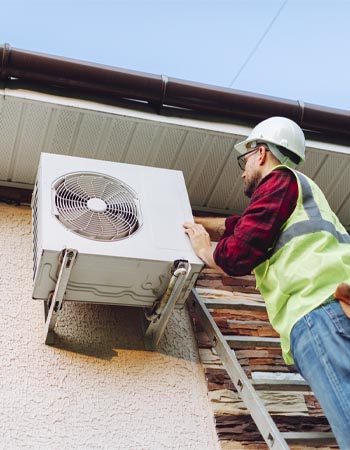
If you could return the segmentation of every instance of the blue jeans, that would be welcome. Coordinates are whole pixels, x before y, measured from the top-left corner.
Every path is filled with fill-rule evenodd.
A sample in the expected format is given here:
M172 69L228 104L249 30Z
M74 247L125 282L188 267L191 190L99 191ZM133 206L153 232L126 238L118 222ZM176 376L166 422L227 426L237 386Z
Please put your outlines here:
M291 346L296 368L309 384L324 411L341 450L350 450L350 321L337 301L331 301L314 310L299 320L292 329L291 336Z

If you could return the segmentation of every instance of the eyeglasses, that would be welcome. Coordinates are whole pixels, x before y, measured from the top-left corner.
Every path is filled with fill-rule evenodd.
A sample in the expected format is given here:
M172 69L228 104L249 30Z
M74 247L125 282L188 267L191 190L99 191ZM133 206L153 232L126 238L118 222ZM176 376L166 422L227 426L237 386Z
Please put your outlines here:
M237 158L238 163L241 170L244 171L247 163L247 159L245 158L246 156L254 153L259 150L259 147L256 147L252 149L243 154L239 155Z
M260 149L258 148L262 145L264 146L266 151L269 151L267 144L254 141L249 144L252 145L253 143L253 148L252 148L248 151L245 153L238 156L237 159L239 166L242 171L244 171L247 163L247 159L245 158L246 156L254 153Z

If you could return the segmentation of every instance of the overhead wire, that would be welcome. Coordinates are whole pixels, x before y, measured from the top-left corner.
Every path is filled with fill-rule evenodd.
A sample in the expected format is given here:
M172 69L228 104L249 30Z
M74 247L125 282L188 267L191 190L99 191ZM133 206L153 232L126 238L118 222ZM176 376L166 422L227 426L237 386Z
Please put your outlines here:
M232 87L235 82L250 60L255 53L258 48L270 30L272 26L279 16L286 4L287 4L288 0L285 0L280 7L273 18L260 38L240 68L235 76L230 83L228 87Z

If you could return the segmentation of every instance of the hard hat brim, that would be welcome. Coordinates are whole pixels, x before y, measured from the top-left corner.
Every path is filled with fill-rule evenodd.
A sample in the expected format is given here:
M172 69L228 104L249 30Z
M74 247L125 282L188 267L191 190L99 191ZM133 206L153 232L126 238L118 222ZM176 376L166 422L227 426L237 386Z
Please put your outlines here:
M234 145L235 151L236 149L238 153L243 154L247 152L247 151L246 145L251 141L250 139L246 139L246 140L240 142Z

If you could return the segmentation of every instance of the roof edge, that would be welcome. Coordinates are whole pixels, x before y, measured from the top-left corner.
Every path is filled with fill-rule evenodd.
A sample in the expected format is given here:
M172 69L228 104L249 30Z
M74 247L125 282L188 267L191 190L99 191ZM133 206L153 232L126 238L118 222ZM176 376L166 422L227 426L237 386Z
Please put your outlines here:
M112 103L127 99L129 108L134 101L136 107L140 102L145 102L160 114L169 107L180 111L198 114L202 117L215 117L230 121L234 120L240 123L253 126L260 121L272 116L282 116L290 118L300 125L307 132L313 132L315 139L339 140L350 137L350 111L306 103L302 101L285 99L199 83L164 76L129 70L13 48L8 44L0 45L0 78L5 86L10 87L19 83L30 84L39 90L55 89L73 92L80 96L97 98L102 102Z

